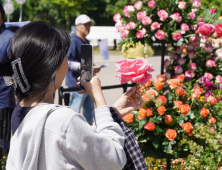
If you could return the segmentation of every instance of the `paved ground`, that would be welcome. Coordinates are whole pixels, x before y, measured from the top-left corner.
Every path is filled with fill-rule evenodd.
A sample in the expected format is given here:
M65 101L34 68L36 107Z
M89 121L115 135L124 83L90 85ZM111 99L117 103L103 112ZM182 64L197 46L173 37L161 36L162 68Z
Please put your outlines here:
M94 63L99 66L107 63L109 64L108 67L103 68L97 75L98 75L101 81L103 87L104 86L115 85L119 85L120 83L119 79L115 76L118 74L115 70L115 61L117 61L125 58L120 55L112 55L109 60L102 60L102 57L99 55L95 55L94 58ZM117 99L121 96L123 92L122 88L118 88L120 89L115 89L105 90L103 91L106 101L109 106L112 106ZM149 57L148 59L149 63L153 64L155 71L152 75L153 75L153 79L156 80L156 76L160 74L161 58L160 56L157 56L153 57ZM55 99L55 103L58 103L58 94L56 93ZM63 85L65 88L65 85L63 81Z

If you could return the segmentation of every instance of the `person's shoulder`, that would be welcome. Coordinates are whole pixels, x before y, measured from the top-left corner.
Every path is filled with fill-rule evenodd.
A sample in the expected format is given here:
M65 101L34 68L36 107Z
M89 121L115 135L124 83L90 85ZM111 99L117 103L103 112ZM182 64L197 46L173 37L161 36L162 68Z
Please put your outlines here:
M14 35L14 32L11 31L7 29L5 30L4 30L2 34L10 38Z

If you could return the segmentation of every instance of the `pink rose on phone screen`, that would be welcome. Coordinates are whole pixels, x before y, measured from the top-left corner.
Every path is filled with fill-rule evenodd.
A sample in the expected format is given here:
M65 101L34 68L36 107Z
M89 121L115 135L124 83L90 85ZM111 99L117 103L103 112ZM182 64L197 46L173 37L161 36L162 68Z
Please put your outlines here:
M116 67L116 71L121 73L120 74L116 76L118 77L122 85L130 81L134 83L136 82L140 84L144 84L153 76L150 74L149 73L154 71L153 66L154 65L149 64L147 60L143 58L138 58L136 59L126 59L118 61L115 63Z

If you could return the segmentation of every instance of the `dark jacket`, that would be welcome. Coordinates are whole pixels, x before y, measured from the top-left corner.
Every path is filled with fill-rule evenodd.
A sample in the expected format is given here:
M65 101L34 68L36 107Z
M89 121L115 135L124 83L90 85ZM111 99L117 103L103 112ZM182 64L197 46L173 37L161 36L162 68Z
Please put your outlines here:
M14 88L13 86L9 86L9 87L5 85L4 79L1 76L0 78L0 108L14 108L15 106L14 92ZM9 50L9 46L10 46L11 39L14 33L9 30L7 30L4 23L0 27L0 62L3 62L6 58L8 54Z

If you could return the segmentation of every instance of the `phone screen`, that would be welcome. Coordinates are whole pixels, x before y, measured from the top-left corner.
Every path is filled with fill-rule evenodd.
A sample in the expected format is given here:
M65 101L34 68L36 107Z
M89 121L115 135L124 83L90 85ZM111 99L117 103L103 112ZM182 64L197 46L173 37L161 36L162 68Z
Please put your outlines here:
M81 48L81 64L80 79L83 80L87 81L88 82L92 79L93 73L93 49L91 45L82 45ZM85 90L85 89L80 83L80 88L81 90Z

